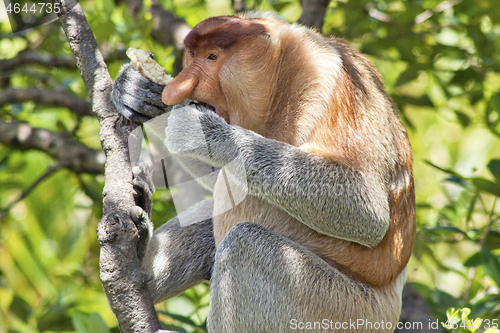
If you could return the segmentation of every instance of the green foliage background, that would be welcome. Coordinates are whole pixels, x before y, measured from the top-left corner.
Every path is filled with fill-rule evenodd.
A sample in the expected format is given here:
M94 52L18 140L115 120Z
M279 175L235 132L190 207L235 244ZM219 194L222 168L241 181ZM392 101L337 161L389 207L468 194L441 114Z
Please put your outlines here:
M414 165L418 210L417 215L418 228L417 243L408 269L408 280L428 302L436 318L445 322L448 307L470 307L470 318L500 318L500 216L497 202L500 192L500 6L491 0L423 0L413 1L391 0L338 0L330 2L322 32L342 37L368 56L380 71L408 129L415 155ZM0 224L0 332L117 332L116 322L109 308L99 280L98 264L99 248L94 231L101 215L102 176L79 174L63 169L46 179L2 218ZM122 45L150 50L158 61L171 72L174 60L173 48L163 47L150 38L151 17L143 10L138 20L131 17L125 4L116 5L112 0L86 0L81 2L101 49L110 52ZM90 117L79 118L66 109L25 102L0 105L0 120L23 120L33 126L66 133L92 148L100 149L97 119ZM17 149L0 144L0 210L14 200L55 161L41 151ZM71 55L65 36L57 22L37 27L24 34L12 34L4 9L0 6L0 60L13 58L26 48L44 54ZM208 302L208 286L201 285L159 306L161 320L169 327L187 331L203 332ZM19 70L12 73L0 73L0 79L9 81L0 89L32 87L62 89L86 99L87 94L77 70L33 66L29 71ZM231 2L223 0L211 1L161 0L162 5L182 18L191 26L208 16L233 13ZM302 10L298 0L268 1L244 1L249 9L275 10L292 23L299 18ZM175 214L168 190L155 193L154 221L156 228ZM116 77L123 60L107 62L112 77Z

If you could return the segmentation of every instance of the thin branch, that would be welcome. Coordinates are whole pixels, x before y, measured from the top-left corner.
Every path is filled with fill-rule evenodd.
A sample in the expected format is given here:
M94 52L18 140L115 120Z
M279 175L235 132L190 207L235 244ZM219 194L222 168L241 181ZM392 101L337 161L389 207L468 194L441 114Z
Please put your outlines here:
M190 32L191 28L187 25L183 19L177 17L172 13L164 9L160 4L155 1L149 10L153 17L153 25L152 36L158 41L164 45L173 45L177 50L181 50L185 47L183 43L186 35Z
M45 179L47 178L54 173L62 168L62 165L58 163L49 167L45 173L43 174L37 179L29 186L25 189L22 192L20 196L9 204L3 209L0 212L0 218L1 218L6 214L19 202L28 196L36 187L39 184Z
M82 172L92 174L102 174L104 169L104 164L105 158L103 152L92 149L64 134L52 132L46 129L32 127L26 123L18 121L8 122L0 120L0 143L10 147L17 148L22 150L35 149L45 152L58 161L60 165L73 171L78 173Z
M0 71L11 70L18 67L24 67L27 65L40 65L46 67L53 67L73 69L76 67L74 59L70 57L64 56L57 56L46 54L42 54L32 51L29 49L19 53L15 58L0 61Z
M325 13L329 3L329 0L301 0L302 7L303 11L301 16L298 21L300 24L317 29L321 31L323 25Z
M111 307L118 320L119 326L122 332L160 332L160 326L151 297L147 288L146 277L140 266L136 250L136 244L138 240L138 231L129 214L130 209L135 205L132 184L132 177L127 138L133 127L126 123L121 123L123 118L119 117L110 100L112 82L103 59L80 4L73 5L70 0L55 0L61 6L60 20L81 74L84 83L101 126L101 142L106 156L104 197L103 204L104 210L102 219L97 228L97 234L101 249L100 259L101 279Z
M55 67L60 68L70 69L72 70L76 68L75 58L66 56L47 54L43 54L26 49L13 58L12 59L0 60L0 72L11 70L21 67L24 68L28 65L36 65L51 68ZM126 50L124 49L118 48L105 55L106 61L110 61L122 59L128 59L126 55Z
M89 101L82 99L75 95L62 91L48 89L28 88L24 89L8 88L0 92L0 106L9 103L16 103L29 101L50 106L57 106L66 107L79 116L93 116L91 105Z

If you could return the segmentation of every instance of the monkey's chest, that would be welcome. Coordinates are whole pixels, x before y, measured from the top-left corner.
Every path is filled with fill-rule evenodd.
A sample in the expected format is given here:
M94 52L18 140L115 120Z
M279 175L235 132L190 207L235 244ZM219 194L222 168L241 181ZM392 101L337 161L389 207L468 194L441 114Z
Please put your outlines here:
M330 237L318 233L297 220L278 208L257 197L248 194L246 189L232 181L230 177L221 172L214 188L214 208L213 227L216 246L218 246L227 233L232 227L241 222L253 222L261 225L268 229L286 237L304 246L328 261L328 256L322 251L328 243L338 241Z
M254 196L248 194L246 188L234 182L230 176L221 171L214 188L214 212L213 225L216 244L218 246L227 233L232 227L241 222L252 222L260 224L269 229L281 234L286 231L283 227L286 225L294 224L294 219L284 212L262 200Z

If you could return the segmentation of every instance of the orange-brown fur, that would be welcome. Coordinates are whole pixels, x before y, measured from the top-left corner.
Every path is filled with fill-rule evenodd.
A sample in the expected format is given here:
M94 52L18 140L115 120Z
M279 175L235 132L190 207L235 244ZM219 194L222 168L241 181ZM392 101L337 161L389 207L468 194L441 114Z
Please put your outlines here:
M305 28L285 28L285 23L264 19L243 19L230 17L208 19L186 38L185 70L165 88L163 95L168 104L174 104L185 98L195 99L215 106L218 114L228 122L254 131L266 137L291 144L316 155L320 155L338 165L348 167L380 180L388 185L390 216L390 225L382 241L372 248L318 233L262 199L250 195L233 209L214 218L214 232L217 245L233 225L246 221L258 223L304 246L352 278L376 286L383 286L395 281L409 261L415 238L415 204L411 149L406 132L398 117L396 108L384 89L382 81L367 59L338 39L327 39ZM214 193L215 203L224 201L225 186L220 177ZM219 57L215 63L205 60L212 53ZM263 33L268 34L273 43L270 45ZM347 229L350 221L345 221Z

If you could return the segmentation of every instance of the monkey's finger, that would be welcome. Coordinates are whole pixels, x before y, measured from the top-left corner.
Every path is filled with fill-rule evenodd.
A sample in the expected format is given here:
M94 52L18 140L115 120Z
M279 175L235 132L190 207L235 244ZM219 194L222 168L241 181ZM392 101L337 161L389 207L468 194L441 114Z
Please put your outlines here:
M153 193L155 190L155 188L152 177L152 170L150 170L147 164L141 161L139 161L138 165L133 167L132 170L133 175L135 180L139 181L146 184L146 188L150 189Z

